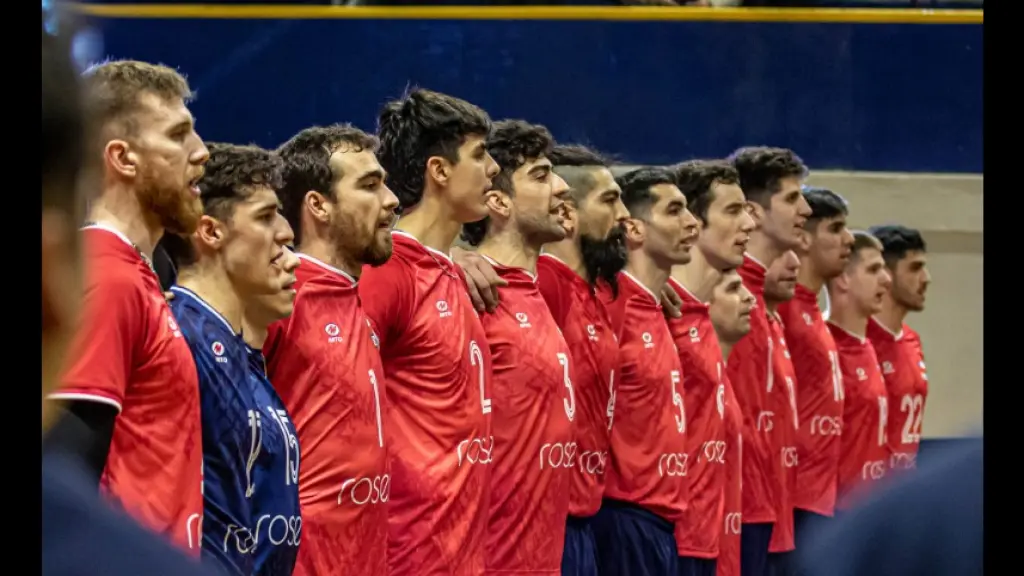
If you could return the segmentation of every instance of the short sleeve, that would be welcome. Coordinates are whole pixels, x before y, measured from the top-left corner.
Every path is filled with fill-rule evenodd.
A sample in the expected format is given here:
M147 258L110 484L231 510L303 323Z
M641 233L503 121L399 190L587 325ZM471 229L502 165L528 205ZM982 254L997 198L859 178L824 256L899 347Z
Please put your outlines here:
M364 266L362 276L359 281L358 288L361 306L371 322L373 329L382 340L382 347L392 345L400 334L403 327L409 324L414 306L414 290L412 284L415 280L415 276L402 259L394 255L384 265L377 267Z
M145 341L144 327L145 301L146 296L137 279L123 274L100 275L86 288L81 322L72 345L69 365L62 380L61 388L50 395L50 399L94 401L114 406L120 412L134 366L135 346Z

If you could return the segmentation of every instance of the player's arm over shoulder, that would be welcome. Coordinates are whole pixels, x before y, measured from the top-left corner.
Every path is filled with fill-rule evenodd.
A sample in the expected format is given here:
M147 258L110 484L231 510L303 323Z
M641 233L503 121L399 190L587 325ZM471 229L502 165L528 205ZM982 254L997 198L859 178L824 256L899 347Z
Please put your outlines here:
M374 330L382 340L382 345L386 346L394 341L409 322L415 307L415 285L416 276L414 268L398 254L394 254L386 263L378 267L364 266L358 286L361 305L364 312L370 320Z

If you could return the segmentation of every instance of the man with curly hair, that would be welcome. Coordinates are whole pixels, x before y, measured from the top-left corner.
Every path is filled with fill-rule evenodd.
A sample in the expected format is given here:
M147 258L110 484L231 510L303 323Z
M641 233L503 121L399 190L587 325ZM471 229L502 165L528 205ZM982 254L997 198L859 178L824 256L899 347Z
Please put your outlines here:
M739 181L757 228L751 232L744 261L739 270L745 285L756 298L749 334L733 347L727 367L727 375L739 399L744 421L742 474L743 498L741 546L741 570L744 575L765 576L769 569L769 550L780 552L793 550L793 509L783 505L789 500L782 491L786 489L782 450L787 440L781 434L787 422L772 417L789 399L785 383L775 383L772 378L774 349L764 293L767 272L774 260L786 252L800 247L804 233L803 226L812 213L800 187L808 171L801 160L792 150L769 147L747 147L735 151L729 159L739 174Z
M501 169L485 199L490 214L481 221L463 225L462 238L490 263L507 285L500 288L498 309L481 317L492 357L491 399L502 409L493 416L494 443L502 448L493 458L486 563L487 571L519 573L556 573L560 570L568 504L568 493L576 457L573 424L577 407L574 391L570 351L536 283L537 262L543 245L564 239L563 209L569 186L554 172L550 158L553 139L546 128L519 120L496 122L486 147Z
M193 235L165 244L179 271L171 306L177 321L176 329L189 346L198 372L201 411L204 478L203 554L234 574L289 575L294 567L301 528L298 494L299 449L288 413L274 392L249 380L249 352L241 331L247 306L258 298L282 294L293 300L294 265L285 266L289 258L287 246L294 239L290 226L280 214L275 190L281 186L282 160L271 152L252 146L210 144L211 155L201 184L203 212Z

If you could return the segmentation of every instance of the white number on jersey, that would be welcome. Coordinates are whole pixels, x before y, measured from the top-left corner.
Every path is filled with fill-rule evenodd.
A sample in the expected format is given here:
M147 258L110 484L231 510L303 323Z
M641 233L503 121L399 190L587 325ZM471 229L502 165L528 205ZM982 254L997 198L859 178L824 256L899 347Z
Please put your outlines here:
M610 431L613 425L616 395L614 384L614 370L611 370L609 378L609 399L606 408L606 416L608 421L607 428Z
M902 444L915 444L920 442L924 400L922 395L903 395L901 402L901 412L905 413L906 417L902 433Z
M839 402L844 400L845 396L841 369L838 356L838 352L832 351L828 352L831 365L834 391L834 401Z
M285 444L285 453L286 457L285 468L285 486L297 485L298 481L299 465L299 448L298 441L295 435L290 432L288 425L288 414L284 409L276 410L271 406L267 406L268 412L277 424L282 434Z
M373 368L368 371L368 375L372 388L374 397L376 421L377 425L378 439L379 446L383 447L382 421L380 404L379 383Z
M795 386L792 378L788 376L785 378L788 391L790 405L793 416L793 421L795 429L799 430L799 422L796 396L795 395Z
M879 418L878 441L878 446L884 446L886 442L886 435L888 411L887 398L883 396L878 398Z
M482 352L477 342L475 340L470 341L469 352L471 366L476 367L478 372L478 381L480 393L482 413L487 414L491 413L491 399L487 397L486 392L485 369Z
M575 401L573 387L570 376L569 359L565 353L558 352L557 355L558 361L561 365L563 370L563 382L568 394L567 398L563 398L563 404L566 415L570 422L573 421L575 412Z
M252 471L262 447L262 425L260 412L255 410L248 410L247 414L250 427L251 439L250 450L246 465L246 490L245 494L247 498L252 496L255 488L252 476Z
M675 416L677 427L679 433L684 433L686 428L686 421L685 410L681 393L677 389L677 385L681 385L681 375L679 371L673 370L670 374L671 383L672 403L678 407L678 415Z

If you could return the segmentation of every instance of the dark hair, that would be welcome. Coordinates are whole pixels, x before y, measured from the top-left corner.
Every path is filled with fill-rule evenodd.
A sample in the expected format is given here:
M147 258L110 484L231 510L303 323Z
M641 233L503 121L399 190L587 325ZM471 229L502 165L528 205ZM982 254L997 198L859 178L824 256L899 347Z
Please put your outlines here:
M595 182L593 175L594 171L598 169L608 168L612 162L610 158L592 149L582 145L573 144L571 145L557 145L553 147L548 156L554 166L555 172L564 180L570 188L569 198L576 204L580 204L593 189Z
M805 225L805 229L813 231L815 227L820 221L848 215L848 205L846 200L831 190L815 187L803 186L803 195L812 211Z
M78 176L83 167L85 156L86 117L82 89L71 56L70 38L63 31L53 34L46 31L44 12L41 43L42 59L41 71L42 79L42 203L44 207L67 211L70 215L76 212L78 198L76 193Z
M880 241L873 235L870 232L859 230L852 231L853 241L850 260L851 263L859 259L861 251L865 249L876 249L883 252L883 247Z
M133 134L137 127L131 115L140 107L140 96L145 93L150 93L167 100L181 99L187 102L192 98L192 92L185 78L175 70L167 66L132 60L106 61L91 67L82 75L90 98L90 110L99 126L105 127L114 122L119 122L122 129L128 134Z
M878 239L882 246L883 256L889 268L894 269L897 263L913 251L927 252L926 243L918 230L895 224L870 227L870 232Z
M431 156L440 156L453 163L459 162L458 149L469 135L488 136L491 126L490 118L484 110L459 98L428 90L416 88L401 98L387 103L380 112L378 119L378 136L380 140L378 159L389 175L388 184L400 202L399 210L406 210L420 202L424 191L426 162Z
M713 185L718 184L739 184L739 174L732 164L724 160L691 160L680 163L672 168L676 177L676 184L686 197L689 210L706 226L708 209L714 200Z
M331 155L340 150L358 152L365 150L376 151L378 144L377 138L348 124L333 124L328 126L316 126L303 129L279 147L276 151L283 161L282 184L277 194L281 201L283 214L293 230L296 244L302 241L301 216L305 196L310 191L315 191L332 200L332 185L345 175L333 172L330 163Z
M650 188L662 184L676 184L676 178L672 171L666 168L656 167L642 167L628 172L615 179L622 191L622 200L632 218L644 219L649 217L651 208L656 201Z
M767 208L770 203L770 197L779 191L780 180L791 177L803 178L807 176L808 171L802 160L792 151L788 149L762 146L740 148L732 153L729 158L739 175L740 185L748 201L755 202Z
M238 203L249 197L253 187L267 186L275 190L281 188L283 161L276 153L251 145L240 145L206 142L211 157L205 166L205 173L199 183L204 214L225 222L230 220ZM165 233L162 246L178 269L194 264L197 258L189 238Z
M486 144L488 151L500 168L498 175L493 179L493 189L500 190L511 196L515 193L512 179L514 172L527 163L546 156L553 148L553 140L549 131L543 126L528 123L522 120L504 120L495 123ZM478 246L484 239L489 228L490 216L479 221L464 224L460 235L463 241L471 246Z

